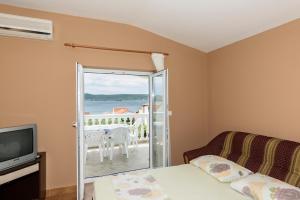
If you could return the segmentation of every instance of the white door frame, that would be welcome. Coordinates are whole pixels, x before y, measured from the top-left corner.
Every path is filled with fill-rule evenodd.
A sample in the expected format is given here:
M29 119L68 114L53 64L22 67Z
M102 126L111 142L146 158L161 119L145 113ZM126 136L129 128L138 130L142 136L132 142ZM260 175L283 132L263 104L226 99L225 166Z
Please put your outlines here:
M93 73L110 74L129 75L144 76L148 76L149 78L149 104L152 104L152 98L151 100L152 90L152 75L157 74L163 73L162 71L157 73L151 72L136 71L126 70L114 70L108 69L104 67L102 69L100 68L90 68L87 66L82 65L82 70L83 74L86 73ZM168 156L166 156L167 160L167 162L166 166L168 166L172 163L170 162L171 158L170 144L169 129L168 106L168 75L166 75L165 93L166 99L165 97L166 113L166 132L168 141L167 143L166 152L168 152ZM81 160L78 154L80 150L79 143L83 143L83 137L81 138L80 139L78 134L77 139L77 140L81 140L82 142L77 141L77 161L79 161L77 164L77 181L80 181L79 173L83 174L84 170L84 163L82 158ZM152 143L152 127L151 122L152 112L153 111L149 110L149 128L150 136L149 141L150 151L149 149L150 157L150 163L149 168L152 168L152 151L151 147ZM83 197L83 194L80 194L80 190L82 190L84 183L87 183L92 182L98 178L99 177L89 178L84 178L83 176L83 180L81 183L77 184L77 199L79 200L83 200L78 198L78 194L79 195ZM78 63L76 63L76 84L78 80L78 79L77 75L78 71L77 67ZM79 118L77 116L77 129L79 128L78 123ZM85 148L81 148L82 154L83 156L83 149ZM75 88L78 90L76 90L78 93L79 89L80 88ZM83 104L84 99L80 102ZM166 74L168 74L167 71L166 69ZM82 76L82 80L83 82L83 77ZM83 91L83 88L80 89ZM83 87L83 83L81 84ZM76 99L78 98L77 96ZM83 120L82 123L83 125Z
M84 191L84 176L83 163L84 157L83 159L84 153L83 151L84 147L84 139L83 134L84 124L83 120L84 106L83 101L84 103L84 90L83 92L84 85L83 66L78 63L76 63L76 121L75 126L77 127L76 130L77 134L76 135L76 147L77 151L76 155L77 163L77 200L81 200L83 199Z
M154 73L150 72L137 71L123 70L116 70L104 69L100 69L84 67L83 70L84 73L93 73L110 74L127 75L145 76L149 76Z

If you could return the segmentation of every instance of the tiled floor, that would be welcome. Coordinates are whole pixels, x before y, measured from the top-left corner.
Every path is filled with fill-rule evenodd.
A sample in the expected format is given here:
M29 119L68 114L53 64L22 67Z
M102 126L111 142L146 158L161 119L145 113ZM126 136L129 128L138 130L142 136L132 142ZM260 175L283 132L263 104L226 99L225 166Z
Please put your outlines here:
M76 190L72 190L68 191L63 191L54 195L50 197L46 197L45 200L75 200L77 199L77 195ZM84 193L84 200L93 200L93 198L94 188L93 183L87 183L85 184Z
M93 198L94 188L93 183L86 183L84 187L84 200L93 200Z
M71 193L73 194L65 194L53 197L49 197L45 199L47 200L76 200L76 193ZM88 199L86 200L92 200L92 198Z
M148 142L143 144L138 144L138 147L130 146L129 149L129 157L127 160L126 155L123 155L119 150L117 146L114 152L113 161L110 161L108 157L105 157L103 162L100 161L99 153L97 149L92 149L88 151L87 157L87 161L85 167L85 177L94 177L112 174L127 171L139 169L148 168L149 166L149 146Z

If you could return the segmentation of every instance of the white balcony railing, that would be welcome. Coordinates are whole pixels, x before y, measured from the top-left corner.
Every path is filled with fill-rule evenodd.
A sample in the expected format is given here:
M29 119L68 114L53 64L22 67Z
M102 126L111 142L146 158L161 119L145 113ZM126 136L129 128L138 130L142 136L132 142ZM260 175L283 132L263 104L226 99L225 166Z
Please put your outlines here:
M84 122L85 126L103 125L124 124L133 125L136 120L136 119L140 118L143 120L143 124L138 127L139 132L138 135L139 140L142 141L147 140L149 136L149 114L132 113L128 113L126 114L104 114L88 115L84 115Z

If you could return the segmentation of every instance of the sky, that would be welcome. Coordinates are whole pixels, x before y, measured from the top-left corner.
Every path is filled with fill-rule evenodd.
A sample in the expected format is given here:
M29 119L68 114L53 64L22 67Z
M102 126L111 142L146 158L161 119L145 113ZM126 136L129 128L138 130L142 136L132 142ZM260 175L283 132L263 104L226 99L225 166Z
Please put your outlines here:
M125 75L107 74L89 73L85 73L84 76L84 85L85 93L96 94L148 94L148 76L143 76Z

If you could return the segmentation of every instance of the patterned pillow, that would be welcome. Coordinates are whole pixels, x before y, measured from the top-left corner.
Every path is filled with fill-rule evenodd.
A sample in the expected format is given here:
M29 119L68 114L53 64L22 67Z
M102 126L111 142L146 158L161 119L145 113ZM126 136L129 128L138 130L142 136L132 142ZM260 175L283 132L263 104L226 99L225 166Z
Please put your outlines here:
M233 162L221 157L212 155L204 155L206 156L201 156L191 161L190 163L195 166L200 168L209 174L216 178L221 182L231 182L247 176L253 173L249 170Z
M231 187L235 190L239 192L256 200L300 200L300 189L294 186L288 184L284 182L268 176L257 173L256 173L245 178L231 183Z

